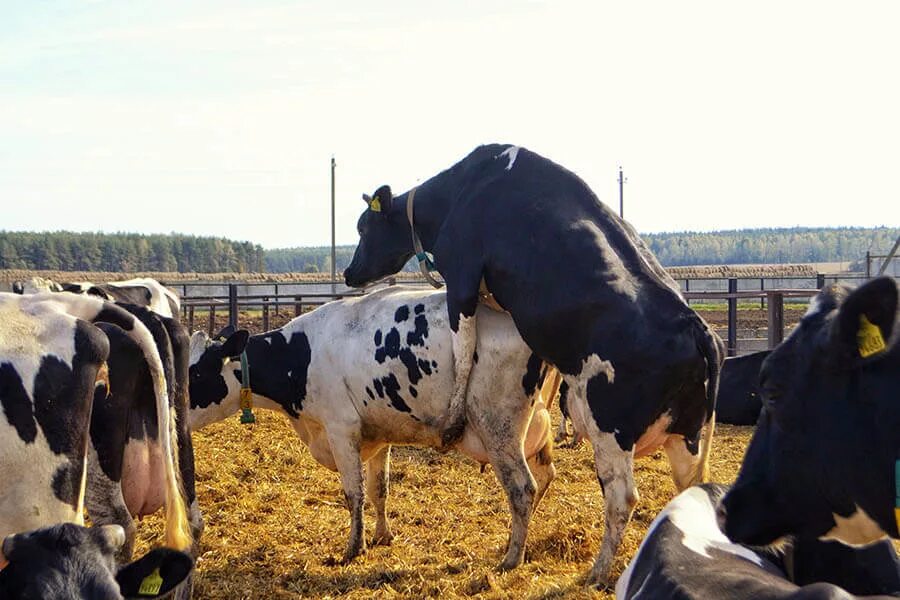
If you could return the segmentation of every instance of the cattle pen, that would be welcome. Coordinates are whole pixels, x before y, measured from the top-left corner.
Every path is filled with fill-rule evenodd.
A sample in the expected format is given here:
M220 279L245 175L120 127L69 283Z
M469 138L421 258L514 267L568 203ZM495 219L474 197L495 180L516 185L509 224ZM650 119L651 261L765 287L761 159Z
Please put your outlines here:
M863 274L830 275L815 273L804 275L793 275L726 277L709 276L681 277L676 279L686 300L711 322L727 345L728 355L732 356L775 347L798 319L809 299L825 286L837 282L858 283L866 278ZM269 330L306 311L333 300L361 295L375 289L399 284L420 287L430 285L423 278L391 278L362 290L347 287L341 282L282 281L274 282L246 281L166 281L167 285L178 291L182 299L182 318L191 330L203 328L212 336L224 323L237 327L246 326L254 332ZM764 314L764 325L755 313L754 323L741 327L741 311L757 309ZM725 316L721 323L716 320L720 312ZM790 310L786 318L786 305Z

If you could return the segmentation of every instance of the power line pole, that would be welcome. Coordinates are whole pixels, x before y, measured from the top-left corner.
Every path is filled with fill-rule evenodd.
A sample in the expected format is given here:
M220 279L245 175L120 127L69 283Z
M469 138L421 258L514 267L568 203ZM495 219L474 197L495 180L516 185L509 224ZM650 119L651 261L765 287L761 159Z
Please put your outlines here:
M620 218L624 219L624 203L623 188L625 180L623 174L623 170L621 166L619 166L619 174L618 178L619 188L619 197L620 211L619 209Z
M335 229L335 175L336 163L333 155L331 158L331 281L332 293L336 292L336 252Z

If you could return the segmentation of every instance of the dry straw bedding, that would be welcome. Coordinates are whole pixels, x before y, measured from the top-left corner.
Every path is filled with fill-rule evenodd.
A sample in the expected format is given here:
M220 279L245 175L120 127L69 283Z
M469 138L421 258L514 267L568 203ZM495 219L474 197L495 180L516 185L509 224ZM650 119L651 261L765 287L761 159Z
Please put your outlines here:
M582 581L599 547L603 526L603 503L588 444L554 452L558 473L531 525L525 564L510 573L495 572L505 546L509 520L506 499L490 468L482 474L475 463L455 453L442 454L424 449L394 448L388 511L396 538L391 546L370 547L365 555L348 566L337 564L347 539L349 522L338 477L315 462L283 416L257 410L258 422L252 426L241 426L236 416L194 434L198 494L206 525L195 585L197 598L420 598L424 597L545 598L613 598L611 593L586 590ZM636 550L653 518L675 492L663 452L638 461L636 476L641 498L614 568L617 577ZM733 481L752 429L719 425L711 464L714 481ZM139 525L139 552L161 543L162 520L154 515ZM367 539L374 533L374 516L367 506Z

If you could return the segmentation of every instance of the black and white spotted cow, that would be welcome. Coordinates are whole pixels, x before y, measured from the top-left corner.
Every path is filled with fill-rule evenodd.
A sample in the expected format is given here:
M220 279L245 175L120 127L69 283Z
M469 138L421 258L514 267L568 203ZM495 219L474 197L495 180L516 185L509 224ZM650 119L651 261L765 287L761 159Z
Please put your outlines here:
M716 416L717 422L738 425L754 425L757 421L762 405L759 393L759 374L763 360L771 353L767 350L741 356L725 358L721 374L717 403Z
M445 434L449 440L464 418L463 397L474 344L476 305L487 292L510 314L524 340L537 356L558 368L567 384L569 408L575 424L594 446L596 470L606 498L606 533L588 582L605 583L638 496L633 477L633 458L662 445L666 448L679 490L704 479L711 441L717 384L724 350L721 340L687 304L676 285L631 226L602 203L578 176L523 147L495 144L478 147L458 163L396 198L387 185L378 188L358 222L360 242L344 275L347 285L359 287L399 271L414 253L413 234L419 237L446 282L448 311L455 349L457 380Z
M68 292L76 294L91 295L110 301L144 306L165 317L178 319L180 311L180 300L176 292L151 278L141 278L97 284L89 282L58 283L47 278L34 277L27 281L13 283L13 292L21 294L48 292Z
M171 591L187 577L193 568L192 558L183 552L162 548L153 550L141 558L121 567L116 566L115 554L125 541L124 531L117 525L96 526L91 528L65 523L6 537L3 542L1 560L8 563L0 572L0 600L112 600L138 598L147 599L169 597Z
M675 600L743 600L749 598L757 600L850 600L856 598L890 598L900 594L900 563L892 546L886 541L867 549L854 549L835 542L824 542L814 539L794 540L777 550L769 550L739 545L728 540L717 525L716 506L728 488L716 483L689 488L681 493L664 508L652 523L638 551L618 581L616 587L616 600L666 599Z
M239 362L227 360L246 348L254 404L285 413L318 462L339 473L351 514L351 534L343 560L351 560L365 549L362 514L364 500L363 463L367 463L365 487L377 511L376 543L389 542L392 537L386 514L390 444L441 447L440 424L447 411L454 380L454 357L446 313L446 293L393 287L358 298L329 303L273 331L248 338L245 330L234 333L223 343L210 343L203 332L194 333L191 343L191 421L194 428L226 418L238 409L241 372ZM468 426L455 448L482 463L491 463L507 494L512 514L510 541L500 568L510 569L522 563L529 519L555 473L551 458L549 413L535 398L541 383L542 364L523 343L508 316L482 307L476 349L478 355L468 389Z
M95 396L92 416L86 499L87 510L94 524L117 524L123 528L125 540L121 547L121 557L131 559L135 534L133 519L154 513L174 499L166 497L172 488L167 483L167 460L160 436L158 414L150 372L140 348L117 326L100 323L100 327L107 336L110 346L108 385L99 386ZM122 305L133 312L152 332L164 364L169 373L169 415L178 481L179 500L189 507L190 530L195 552L203 525L194 489L194 456L188 420L188 365L190 340L186 330L180 323L133 305Z
M853 290L843 285L826 288L818 294L798 326L764 361L759 378L764 407L735 485L724 499L719 513L729 538L742 543L769 544L789 534L842 540L850 544L868 544L885 537L899 538L900 504L900 344L897 324L898 290L894 280L880 277Z
M105 322L117 325L139 347L149 369L158 422L169 423L168 392L165 370L152 334L141 321L117 305L95 298L65 294L43 294L23 295L0 293L0 399L6 419L5 429L0 430L0 475L5 483L0 492L0 536L30 530L56 522L82 522L86 469L89 422L95 383L106 381L105 361L109 352L109 343L102 331L91 323ZM186 527L186 511L182 502L169 500L180 495L166 495L167 543L179 549L190 545L190 533ZM172 444L169 427L160 431L160 446L166 450L166 484L170 490L178 490L170 450Z

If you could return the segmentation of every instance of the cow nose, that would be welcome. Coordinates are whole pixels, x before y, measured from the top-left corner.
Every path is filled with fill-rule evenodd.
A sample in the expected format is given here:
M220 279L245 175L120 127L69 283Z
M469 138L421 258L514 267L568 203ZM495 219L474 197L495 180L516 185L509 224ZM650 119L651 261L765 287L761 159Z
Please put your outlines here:
M720 501L716 508L716 516L717 522L719 529L724 532L727 515L727 510L723 502Z

